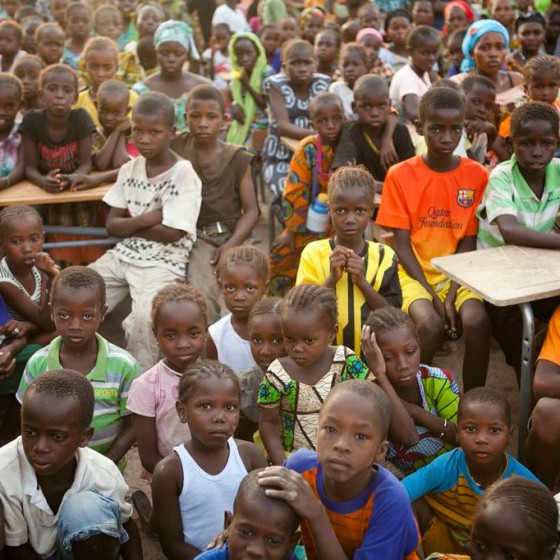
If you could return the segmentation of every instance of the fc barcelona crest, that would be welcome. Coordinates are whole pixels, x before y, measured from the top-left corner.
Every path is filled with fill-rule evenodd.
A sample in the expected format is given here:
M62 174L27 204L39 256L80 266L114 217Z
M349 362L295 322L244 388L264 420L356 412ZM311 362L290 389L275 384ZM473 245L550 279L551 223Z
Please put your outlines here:
M458 189L457 196L457 203L462 207L467 208L473 205L475 200L475 189Z

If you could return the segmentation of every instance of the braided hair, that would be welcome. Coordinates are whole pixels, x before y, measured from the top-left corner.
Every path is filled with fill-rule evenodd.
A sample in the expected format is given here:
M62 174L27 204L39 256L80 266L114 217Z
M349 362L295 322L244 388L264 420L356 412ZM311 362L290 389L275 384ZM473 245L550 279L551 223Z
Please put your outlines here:
M329 328L334 328L338 323L337 301L334 291L319 285L311 284L300 284L290 290L280 304L281 313L283 318L290 312L296 312L296 313L317 311L321 314L327 322Z
M195 391L198 384L202 381L213 378L223 383L229 382L233 383L236 393L240 396L240 387L238 377L230 367L220 362L213 360L203 359L205 360L198 360L189 367L182 376L179 383L179 393L178 398L181 403L186 404Z

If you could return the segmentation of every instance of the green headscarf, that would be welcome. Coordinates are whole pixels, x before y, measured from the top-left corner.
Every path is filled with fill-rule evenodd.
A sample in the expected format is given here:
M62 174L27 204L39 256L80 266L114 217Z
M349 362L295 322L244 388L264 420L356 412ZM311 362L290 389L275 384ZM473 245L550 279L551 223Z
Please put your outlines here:
M229 46L229 55L232 69L231 90L232 100L237 103L243 108L245 115L245 119L243 123L233 120L229 129L227 136L227 141L232 143L241 145L244 144L247 138L257 110L257 104L251 95L247 91L243 96L243 90L240 78L238 77L239 72L243 70L240 65L235 54L235 46L238 41L243 40L248 40L253 43L257 51L257 58L251 73L249 82L252 89L258 92L261 92L263 72L267 65L267 59L265 49L256 34L249 32L243 32L234 35L230 41Z

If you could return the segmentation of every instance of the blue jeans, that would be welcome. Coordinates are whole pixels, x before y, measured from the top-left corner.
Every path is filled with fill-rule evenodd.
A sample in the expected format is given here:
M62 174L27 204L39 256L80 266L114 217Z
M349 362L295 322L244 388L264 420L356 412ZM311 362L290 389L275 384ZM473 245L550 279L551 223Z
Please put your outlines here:
M69 497L62 506L57 524L58 542L58 552L49 558L49 560L73 560L73 542L82 541L94 536L102 534L117 539L120 545L128 541L128 534L122 525L119 507L116 501L93 490L85 490Z

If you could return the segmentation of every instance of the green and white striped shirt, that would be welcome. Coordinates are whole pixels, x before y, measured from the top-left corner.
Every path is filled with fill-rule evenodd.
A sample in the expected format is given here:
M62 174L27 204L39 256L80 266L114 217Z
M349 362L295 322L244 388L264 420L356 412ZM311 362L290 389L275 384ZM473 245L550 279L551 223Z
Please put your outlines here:
M140 375L140 366L132 356L125 350L109 342L97 333L98 350L96 362L92 371L86 376L90 381L94 390L95 405L92 425L95 431L88 446L103 455L107 452L118 435L122 426L122 418L131 413L126 408L128 393L133 380ZM30 383L44 372L62 368L60 361L60 352L62 339L59 335L48 345L37 352L30 358L23 373L17 394L17 399L21 403L25 392Z
M500 164L490 174L489 182L481 203L477 211L477 216L479 220L479 228L477 242L477 249L506 245L495 221L498 216L510 215L515 217L521 226L541 232L550 232L554 226L556 218L560 205L560 159L553 159L547 166L545 172L545 189L540 200L531 189L522 175L514 154L511 159Z

